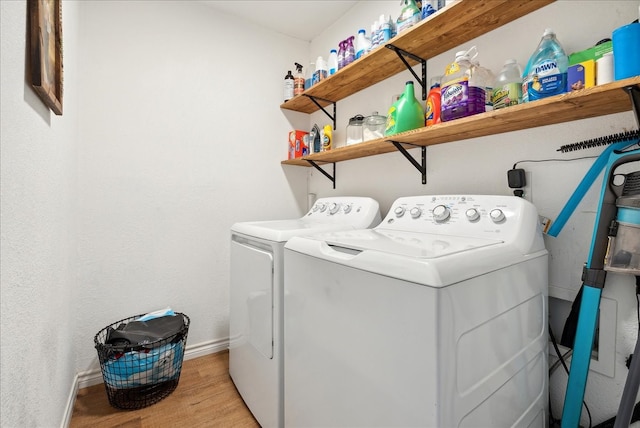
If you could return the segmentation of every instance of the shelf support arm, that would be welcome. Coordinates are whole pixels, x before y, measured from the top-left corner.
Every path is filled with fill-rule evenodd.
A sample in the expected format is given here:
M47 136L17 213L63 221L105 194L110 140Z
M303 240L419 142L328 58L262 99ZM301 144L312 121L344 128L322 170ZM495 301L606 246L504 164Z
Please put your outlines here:
M387 140L392 143L401 154L421 173L422 181L423 185L427 183L426 176L426 146L420 146L414 145L421 148L421 163L418 163L413 156L409 154L407 150L403 147L402 143L391 140ZM403 144L409 144L408 142Z
M640 87L633 85L635 86L628 86L623 89L629 94L632 106L632 109L635 115L637 125L640 130Z
M307 97L320 109L332 120L333 124L333 130L336 130L336 103L332 101L306 94L301 94ZM318 100L323 101L329 103L333 105L333 115L331 115L323 106L322 107L318 101Z
M333 185L333 189L337 188L336 187L335 176L336 178L336 169L335 162L332 163L333 167L333 175L331 175L321 168L317 163L312 160L306 160L306 161L331 181Z
M427 96L426 65L426 60L395 46L391 44L387 44L386 47L394 51L422 87L422 101L426 100ZM405 58L405 56L410 58L420 63L422 67L422 75L423 76L419 77Z

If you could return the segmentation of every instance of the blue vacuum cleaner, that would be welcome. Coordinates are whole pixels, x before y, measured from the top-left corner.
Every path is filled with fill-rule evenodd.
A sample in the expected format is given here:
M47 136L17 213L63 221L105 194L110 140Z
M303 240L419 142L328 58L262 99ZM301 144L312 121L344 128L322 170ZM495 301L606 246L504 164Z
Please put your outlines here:
M561 424L562 428L578 428L597 323L597 317L602 290L604 286L607 271L612 271L640 276L640 170L625 174L616 173L622 165L640 160L640 149L628 149L638 145L639 139L630 141L626 139L609 146L598 158L586 175L550 229L548 235L557 236L571 214L602 169L606 167L590 251L582 276L583 285L568 382L566 391ZM640 381L640 345L636 344L636 353L631 365L616 421L615 427L629 425Z

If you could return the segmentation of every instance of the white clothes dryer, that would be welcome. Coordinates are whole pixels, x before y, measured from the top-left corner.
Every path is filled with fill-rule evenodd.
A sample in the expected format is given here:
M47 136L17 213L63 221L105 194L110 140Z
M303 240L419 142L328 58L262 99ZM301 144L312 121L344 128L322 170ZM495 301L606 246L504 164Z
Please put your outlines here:
M547 333L548 260L535 207L526 200L512 196L456 195L404 197L396 200L382 223L373 229L324 233L290 239L285 247L285 427L546 427L548 406Z
M299 219L235 223L231 229L230 270L230 323L229 372L238 391L261 426L265 428L283 426L283 283L284 244L291 237L326 231L364 229L377 225L381 219L378 203L374 199L363 197L334 197L318 199L306 215Z

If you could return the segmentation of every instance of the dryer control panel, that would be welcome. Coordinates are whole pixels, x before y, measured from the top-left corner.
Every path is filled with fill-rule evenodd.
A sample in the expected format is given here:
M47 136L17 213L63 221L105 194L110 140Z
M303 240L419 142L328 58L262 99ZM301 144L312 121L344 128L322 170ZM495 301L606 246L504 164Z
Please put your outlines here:
M381 218L377 201L367 197L334 197L330 198L321 198L316 201L309 211L303 218L303 220L326 223L345 223L352 224L356 227L362 227L367 228L378 224Z
M522 233L522 229L537 231L539 227L537 212L534 206L525 199L513 196L485 195L432 195L424 196L403 197L396 200L378 228L383 229L421 232L470 237L499 239L506 240L515 239Z

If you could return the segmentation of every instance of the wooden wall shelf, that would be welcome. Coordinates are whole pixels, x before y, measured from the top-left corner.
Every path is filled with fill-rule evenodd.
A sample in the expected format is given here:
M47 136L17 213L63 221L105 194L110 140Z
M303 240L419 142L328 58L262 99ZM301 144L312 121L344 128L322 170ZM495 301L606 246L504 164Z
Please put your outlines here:
M387 44L391 44L425 60L429 59L545 6L556 0L461 0L434 14L390 40ZM334 103L407 69L393 50L380 46L304 92L282 104L280 108L306 113L312 113L320 109L306 95L319 99L328 100ZM326 106L331 103L320 101L321 106ZM416 64L414 60L409 60L410 64Z
M640 75L626 79L536 101L463 118L386 137L307 156L300 158L282 161L285 165L311 166L307 160L311 160L319 164L343 161L397 151L391 140L406 144L409 148L415 146L426 146L538 127L551 124L563 123L581 119L596 117L632 110L632 100L625 88L632 87L640 88Z

